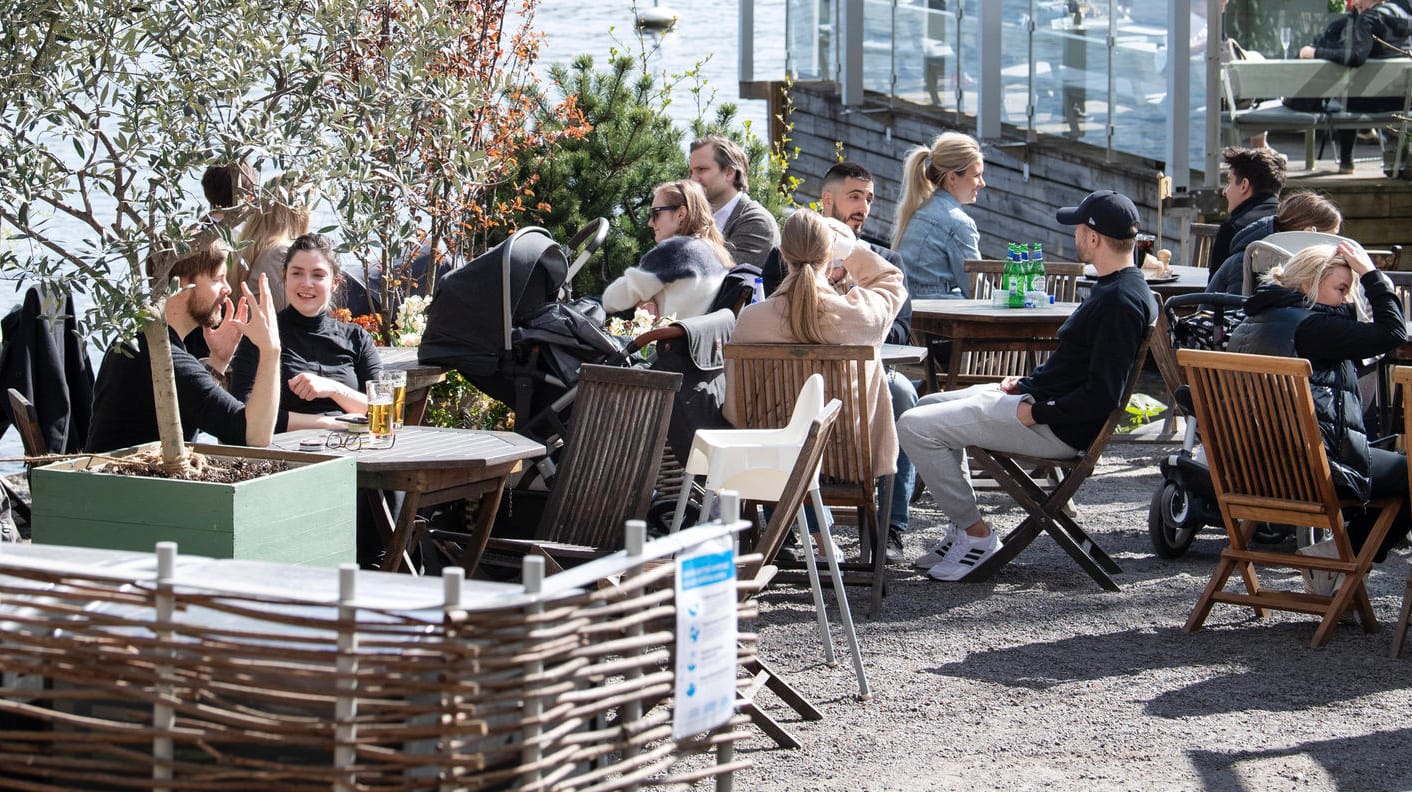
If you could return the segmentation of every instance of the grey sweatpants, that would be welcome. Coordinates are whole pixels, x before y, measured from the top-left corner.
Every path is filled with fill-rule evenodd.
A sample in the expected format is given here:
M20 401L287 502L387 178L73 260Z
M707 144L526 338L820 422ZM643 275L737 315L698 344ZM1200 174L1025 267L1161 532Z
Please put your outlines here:
M900 445L914 464L918 476L924 480L938 506L958 529L964 529L981 519L970 477L965 447L971 445L1007 453L1025 454L1044 458L1065 459L1075 456L1078 451L1057 438L1046 425L1024 426L1015 415L1020 401L1031 397L1004 393L997 384L981 384L960 390L929 394L897 420L897 429Z

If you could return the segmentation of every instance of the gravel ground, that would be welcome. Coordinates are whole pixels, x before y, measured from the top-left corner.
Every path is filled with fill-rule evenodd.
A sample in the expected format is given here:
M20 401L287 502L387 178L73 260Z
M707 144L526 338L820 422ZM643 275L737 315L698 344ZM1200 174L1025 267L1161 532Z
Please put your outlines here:
M933 582L907 568L893 567L881 619L866 619L867 590L850 592L874 698L860 703L842 635L833 620L840 665L824 666L807 589L776 588L761 597L760 654L817 704L825 719L806 723L768 691L756 700L805 743L799 751L778 749L759 732L739 751L756 765L737 776L737 788L749 790L917 789L1256 790L1411 790L1412 660L1386 656L1408 569L1407 555L1397 553L1375 568L1368 585L1383 629L1371 636L1347 620L1322 650L1309 647L1316 619L1282 612L1257 621L1250 610L1218 604L1199 633L1180 630L1224 546L1224 532L1209 527L1183 558L1168 561L1154 556L1146 532L1147 506L1159 480L1154 461L1171 447L1116 442L1076 498L1080 520L1122 567L1119 593L1104 593L1046 534L989 582L972 584ZM913 508L908 557L918 555L938 537L944 520L926 497ZM982 510L1004 531L1017 524L1021 515L1006 494L982 493ZM844 549L856 549L856 537L843 536Z

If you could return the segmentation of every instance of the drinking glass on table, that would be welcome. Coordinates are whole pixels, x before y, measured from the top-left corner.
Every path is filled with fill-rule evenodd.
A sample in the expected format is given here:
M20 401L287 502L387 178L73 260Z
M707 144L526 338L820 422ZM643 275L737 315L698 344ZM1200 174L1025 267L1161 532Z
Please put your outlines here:
M392 383L394 389L393 414L393 423L394 429L399 430L403 427L406 396L407 373L403 370L384 370L378 378L383 381Z
M1287 26L1281 26L1278 31L1279 39L1283 52L1283 57L1288 60L1289 54L1289 50L1292 40L1292 29Z
M1155 243L1156 239L1155 235L1147 233L1140 233L1135 236L1134 247L1135 263L1139 268L1143 267L1148 256L1153 254L1155 247Z
M395 387L392 382L385 380L375 380L366 382L365 387L368 403L368 414L372 448L386 448L391 446L394 436L394 397Z

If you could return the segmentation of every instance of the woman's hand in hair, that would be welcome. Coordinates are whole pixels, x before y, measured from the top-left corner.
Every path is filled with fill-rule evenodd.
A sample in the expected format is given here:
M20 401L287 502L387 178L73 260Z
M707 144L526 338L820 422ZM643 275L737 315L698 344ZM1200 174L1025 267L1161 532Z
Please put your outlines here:
M1375 266L1366 252L1361 245L1348 241L1341 241L1338 246L1336 251L1338 255L1346 261L1356 277L1360 277L1374 270Z

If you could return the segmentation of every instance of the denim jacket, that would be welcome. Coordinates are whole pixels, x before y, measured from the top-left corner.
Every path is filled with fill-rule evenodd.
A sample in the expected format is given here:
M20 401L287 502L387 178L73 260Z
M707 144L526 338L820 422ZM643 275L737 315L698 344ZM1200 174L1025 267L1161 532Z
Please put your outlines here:
M911 296L919 299L969 297L969 280L964 271L964 260L979 259L979 235L975 222L964 212L960 203L947 191L938 189L913 215L896 247L897 252L904 257Z

